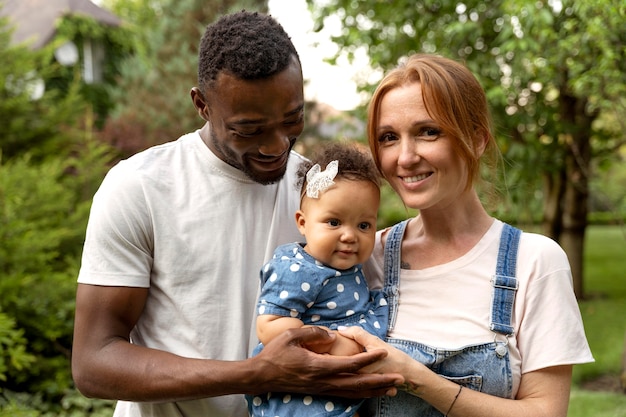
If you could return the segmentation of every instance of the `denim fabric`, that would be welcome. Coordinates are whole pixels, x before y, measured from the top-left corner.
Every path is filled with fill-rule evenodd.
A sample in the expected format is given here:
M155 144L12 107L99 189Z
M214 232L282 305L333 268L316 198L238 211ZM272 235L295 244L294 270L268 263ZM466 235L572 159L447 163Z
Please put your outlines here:
M498 257L495 274L492 281L494 288L492 311L492 321L490 325L491 330L504 335L508 336L512 335L514 331L511 322L511 318L515 296L517 289L517 282L515 275L518 248L521 231L505 223L502 231Z
M283 393L269 393L255 396L245 395L250 416L261 417L265 416L270 417L350 417L354 416L358 409L364 401L352 399L331 397L315 396L301 394ZM261 344L254 349L253 355L257 354L263 349Z
M283 245L277 248L271 261L264 266L261 273L263 287L258 306L259 314L270 314L298 318L308 325L326 326L335 331L340 326L360 326L370 333L382 338L386 336L386 327L388 320L388 309L386 300L382 291L370 291L363 276L361 264L347 271L338 271L318 262L304 250L300 244L294 243ZM250 416L290 417L331 416L351 417L364 400L281 393L269 393L255 396L245 395ZM264 348L260 343L253 352L254 357Z
M438 349L415 342L396 339L387 339L388 343L403 351L438 374L467 388L505 398L510 398L512 394L512 376L507 346L508 342L496 341L494 333L494 342L469 346L456 350ZM490 329L507 337L513 335L513 328L511 322L513 304L516 290L515 268L520 231L504 223L501 239L497 266L493 281L493 292ZM361 417L371 416L384 417L440 417L444 415L419 397L400 391L396 397L383 397L366 401L359 411ZM390 310L389 319L389 329L393 328L397 314L400 264L400 251L403 234L408 220L395 226L388 234L385 249L385 284L384 291L387 297Z
M262 289L257 306L259 315L268 314L296 318L308 325L325 326L337 331L338 326L360 326L372 334L382 338L387 334L388 308L384 295L381 291L370 291L363 274L362 265L356 265L348 270L340 271L320 263L304 250L302 244L292 243L278 246L272 258L261 270Z

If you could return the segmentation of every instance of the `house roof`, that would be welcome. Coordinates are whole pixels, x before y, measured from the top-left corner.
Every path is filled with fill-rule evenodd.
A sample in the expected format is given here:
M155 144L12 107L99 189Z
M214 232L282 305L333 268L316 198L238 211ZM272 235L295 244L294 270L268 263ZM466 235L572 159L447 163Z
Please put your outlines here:
M29 42L29 46L33 49L38 49L49 43L56 33L56 27L59 19L68 15L81 15L91 17L103 24L111 26L117 26L121 25L121 19L112 13L100 7L88 0L0 0L0 16L7 16L15 26L12 41L16 43Z

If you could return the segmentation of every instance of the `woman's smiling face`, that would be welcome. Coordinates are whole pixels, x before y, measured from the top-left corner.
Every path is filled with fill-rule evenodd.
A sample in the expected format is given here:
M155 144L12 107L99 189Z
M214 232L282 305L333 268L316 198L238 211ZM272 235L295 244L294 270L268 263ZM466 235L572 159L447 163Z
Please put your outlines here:
M421 85L418 81L391 89L386 92L380 102L379 118L376 122L376 133L381 171L386 179L408 207L421 210L432 208L443 208L454 203L464 191L468 181L466 165L454 148L455 140L443 133L439 125L429 116L423 101Z

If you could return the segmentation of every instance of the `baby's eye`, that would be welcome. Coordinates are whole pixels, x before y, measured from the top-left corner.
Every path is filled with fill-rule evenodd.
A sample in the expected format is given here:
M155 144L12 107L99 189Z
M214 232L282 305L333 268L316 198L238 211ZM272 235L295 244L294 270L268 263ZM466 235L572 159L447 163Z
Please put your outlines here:
M331 227L336 227L340 225L340 224L339 220L335 219L331 219L327 221L328 225L333 226Z
M370 223L366 222L363 222L358 225L359 229L363 231L368 230L372 227Z

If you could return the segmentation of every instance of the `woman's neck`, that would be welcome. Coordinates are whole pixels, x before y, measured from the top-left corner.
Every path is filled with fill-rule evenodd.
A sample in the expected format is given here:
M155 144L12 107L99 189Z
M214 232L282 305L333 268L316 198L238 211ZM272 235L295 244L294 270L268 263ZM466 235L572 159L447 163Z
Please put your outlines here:
M473 248L492 225L494 220L485 210L474 191L464 199L460 199L445 209L437 208L422 210L419 215L410 221L404 236L402 251L402 259L408 269L421 269L449 262L463 255Z

